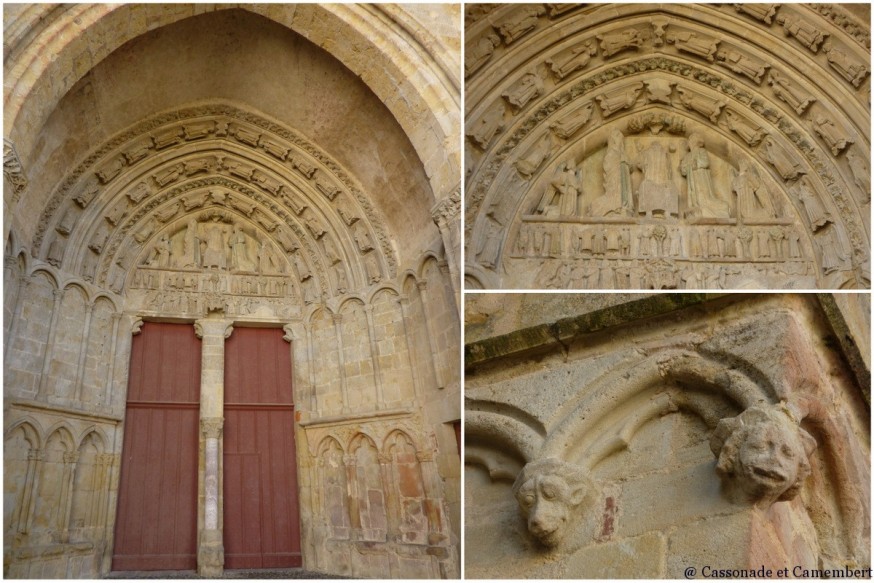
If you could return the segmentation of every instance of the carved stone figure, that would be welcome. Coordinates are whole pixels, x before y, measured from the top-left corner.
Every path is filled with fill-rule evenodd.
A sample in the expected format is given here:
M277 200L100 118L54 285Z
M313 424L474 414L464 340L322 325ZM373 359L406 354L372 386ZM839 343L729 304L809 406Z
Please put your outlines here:
M226 229L218 223L218 217L215 217L212 224L206 230L205 236L201 241L201 254L204 268L213 268L226 269L227 265L226 256L226 251L227 247L225 243L226 233Z
M733 5L738 12L745 13L768 24L772 24L772 19L776 13L779 4L738 3Z
M593 101L589 101L581 107L557 121L550 125L550 129L552 129L557 136L563 139L568 139L578 130L588 123L591 117L594 105Z
M803 206L812 231L816 232L832 220L831 216L825 208L815 188L808 179L805 177L789 191L795 194Z
M586 67L590 60L597 52L597 47L593 41L589 40L573 46L560 52L546 60L546 63L559 79L563 79L571 73L578 70Z
M255 266L249 256L248 239L242 229L239 225L235 225L229 241L229 245L231 249L231 268L242 271L255 271Z
M303 281L313 276L306 262L303 258L301 252L296 252L291 256L300 280Z
M643 44L643 38L639 31L633 28L629 28L616 32L597 36L604 57L609 57L624 50L633 49L639 49Z
M382 277L377 255L374 253L368 253L364 259L365 268L369 283L376 283L380 281Z
M258 252L258 270L260 274L277 273L283 273L283 267L276 254L270 241L266 239L259 241Z
M543 79L535 72L528 72L520 79L508 88L502 95L512 105L520 109L524 107L529 101L542 93L544 89Z
M595 98L598 102L605 118L622 109L627 109L632 107L637 100L643 88L643 82L638 82L632 84L617 88L598 95Z
M793 36L800 42L814 53L818 52L819 46L829 35L829 33L821 31L813 25L799 17L794 17L790 15L782 14L776 18L778 24L782 25L786 36Z
M673 181L671 165L669 156L659 142L653 142L639 154L636 165L643 173L643 178L638 190L638 212L652 218L654 212L666 216L678 216L678 202L679 194L676 186Z
M361 253L364 253L373 249L374 249L374 244L369 231L360 221L352 229L353 233L353 237ZM322 234L324 234L323 230Z
M816 241L818 259L824 275L843 269L848 258L838 237L837 228L833 225L824 229L818 233L814 240Z
M739 171L736 173L732 171L732 191L738 196L736 205L738 217L745 220L764 220L776 218L776 213L770 193L762 181L755 167L742 157L739 163Z
M670 96L675 83L664 79L654 79L652 80L645 81L647 91L646 98L648 103L659 103L670 104L671 102Z
M152 256L148 263L149 267L157 267L164 268L169 267L171 254L171 242L166 234L161 236L159 240L155 245Z
M342 263L336 263L334 267L335 276L337 281L337 289L338 293L345 293L348 289L348 283L345 268Z
M541 214L548 217L565 216L579 216L578 200L582 187L582 171L578 168L573 168L573 161L565 161L555 171L552 178L536 208L536 214Z
M200 239L198 233L198 223L192 218L188 223L183 239L183 251L181 256L178 261L178 266L184 268L195 268L200 267Z
M137 204L151 194L151 190L146 182L141 182L128 190L126 194L133 204Z
M800 115L804 113L808 106L817 99L802 91L791 83L786 77L776 71L770 70L768 83L773 89L776 96L788 104Z
M726 494L735 501L767 506L777 501L791 500L797 496L810 471L809 457L816 448L816 443L812 436L802 429L790 410L784 404L775 406L757 405L750 407L736 417L721 419L710 439L711 450L718 459L716 469L723 482Z
M865 203L870 202L871 192L871 176L870 167L867 156L861 153L859 146L853 146L848 149L846 155L853 177L855 183L862 193L864 197L861 202Z
M719 40L704 36L700 36L696 33L688 32L685 31L667 35L666 39L667 43L674 44L678 50L699 56L704 58L710 62L713 62L718 49Z
M725 67L737 73L745 76L753 80L756 84L760 84L770 65L754 59L734 50L719 50L716 55L717 64Z
M496 221L488 218L485 237L483 238L477 251L477 259L482 266L494 269L497 265L500 248L503 229Z
M833 155L837 156L849 145L856 141L844 131L838 128L832 120L820 115L815 115L812 120L812 124L815 132L827 143Z
M514 165L519 173L522 177L528 179L535 173L551 151L552 147L550 138L548 133L539 140L525 153L523 157L516 161Z
M614 130L608 139L607 151L604 160L603 173L605 190L604 194L594 200L591 205L591 216L600 217L617 215L626 216L633 216L632 188L631 175L631 164L625 150L624 135L618 130Z
M308 229L315 238L320 238L327 232L319 219L315 215L310 212L303 215L303 219Z
M492 32L488 31L472 42L465 47L465 77L469 76L478 69L490 59L495 49L500 44L500 40L498 36Z
M484 112L481 118L473 123L474 127L469 130L466 134L478 144L480 148L486 149L493 138L504 127L503 118L505 111L505 106L502 101L498 100L489 108Z
M854 61L843 51L837 48L831 48L826 54L829 64L857 89L868 75L870 71L865 65Z
M681 104L687 109L696 111L708 118L711 122L716 123L723 107L728 103L721 99L712 99L693 91L683 87L678 87L676 91L677 96Z
M715 218L729 218L729 207L728 203L719 199L714 189L710 169L710 159L700 135L694 133L689 136L688 143L689 152L685 155L680 165L681 174L687 178L688 194L688 202L692 216Z
M522 470L513 484L513 492L519 504L521 513L526 519L529 532L542 544L547 547L558 547L579 521L579 506L594 494L594 487L582 468L554 458L547 458L528 463Z
M541 5L522 5L496 25L496 27L503 38L506 44L510 44L520 37L526 34L535 28L537 24L538 17L545 13L545 8Z
M781 145L770 136L764 140L764 156L766 160L772 164L784 181L792 180L806 173L800 161L794 157Z
M764 129L755 125L743 116L732 110L727 108L725 111L725 120L729 128L740 136L748 145L753 146L758 145L767 133Z
M175 181L181 176L184 171L184 166L181 162L153 175L153 178L158 186L162 187L162 188Z

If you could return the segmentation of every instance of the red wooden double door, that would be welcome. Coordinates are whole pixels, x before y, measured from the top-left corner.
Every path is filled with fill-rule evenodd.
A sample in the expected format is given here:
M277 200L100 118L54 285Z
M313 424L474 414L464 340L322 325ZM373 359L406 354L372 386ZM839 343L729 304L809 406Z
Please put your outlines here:
M147 323L133 341L112 570L185 570L196 569L198 441L201 359L201 345L190 324ZM301 565L298 494L295 457L293 396L290 352L280 329L236 328L225 344L225 405L223 477L225 569L293 567Z

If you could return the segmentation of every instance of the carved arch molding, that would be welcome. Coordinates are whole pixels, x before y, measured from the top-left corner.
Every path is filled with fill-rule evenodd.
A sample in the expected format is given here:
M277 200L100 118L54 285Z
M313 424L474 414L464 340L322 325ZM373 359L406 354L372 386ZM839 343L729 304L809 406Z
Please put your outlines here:
M36 257L105 289L126 296L127 309L188 316L220 307L235 315L287 317L301 313L304 307L397 277L397 259L381 217L353 178L325 153L292 130L234 105L216 102L168 112L142 122L114 137L67 175L46 206L31 247Z
M492 288L689 289L742 288L870 288L870 32L867 24L839 5L532 5L468 6L466 16L466 286Z

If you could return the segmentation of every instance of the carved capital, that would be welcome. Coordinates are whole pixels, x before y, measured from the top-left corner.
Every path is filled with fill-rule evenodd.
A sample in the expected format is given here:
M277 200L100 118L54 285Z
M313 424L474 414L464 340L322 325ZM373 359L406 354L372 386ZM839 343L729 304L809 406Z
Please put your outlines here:
M439 201L432 207L431 214L433 221L442 229L456 221L460 213L461 207L461 200L460 189L455 189L450 195Z
M204 438L209 439L211 438L218 439L222 437L224 419L220 417L214 418L204 418L200 420L201 432Z
M434 452L429 450L430 451L419 451L416 453L416 457L419 462L430 462L434 461Z
M76 463L79 459L79 452L68 452L63 455L63 459L65 463L69 464Z
M427 281L425 280L421 280L416 282L416 284L418 288L421 292L426 292L427 290Z
M380 451L377 455L377 459L380 464L390 464L392 461L392 456L389 454L381 452Z
M144 322L142 318L138 316L130 316L131 326L131 331L132 337L140 333L141 333Z
M295 340L300 339L300 335L295 332L295 324L287 324L283 326L283 330L285 334L282 339L290 343Z
M334 324L338 325L342 324L342 314L338 313L333 313L331 314Z
M12 142L4 137L4 175L13 187L13 196L12 200L13 204L17 203L20 198L21 194L26 188L28 184L28 180L19 157Z
M225 338L229 338L233 331L233 323L226 320L205 318L195 321L194 325L196 337L202 339L206 336L221 336Z
M30 449L28 452L28 460L41 461L45 458L45 454L44 450L36 449Z

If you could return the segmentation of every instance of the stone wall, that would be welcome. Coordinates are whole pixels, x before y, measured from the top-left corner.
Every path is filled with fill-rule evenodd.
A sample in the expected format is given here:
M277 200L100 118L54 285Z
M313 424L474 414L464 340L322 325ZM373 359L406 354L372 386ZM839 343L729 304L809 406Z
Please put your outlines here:
M870 285L870 147L870 108L866 99L870 78L870 26L864 12L839 5L659 5L524 5L469 5L465 23L466 191L466 282L470 288L581 289L867 289Z
M66 6L51 12L38 7L4 7L7 99L4 151L4 423L6 443L4 482L4 574L15 578L102 577L111 571L132 339L147 320L193 325L202 348L197 473L197 567L202 576L223 574L224 341L240 326L282 328L291 349L303 567L354 577L455 577L459 574L460 464L454 426L460 420L459 323L460 303L459 80L460 14L458 6L284 6L236 8L183 5Z
M837 305L831 295L658 295L580 312L575 316L477 340L466 345L465 424L465 572L467 577L609 578L684 577L688 568L702 569L803 568L868 568L870 560L869 370L852 366L868 337L867 325L858 340L833 314ZM470 296L467 309L495 312L480 296ZM847 295L841 301L864 307L868 298ZM516 306L533 305L522 300L510 300L496 319ZM841 347L837 336L855 339Z

